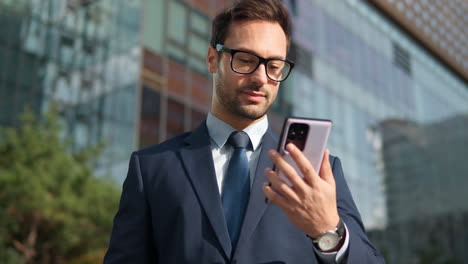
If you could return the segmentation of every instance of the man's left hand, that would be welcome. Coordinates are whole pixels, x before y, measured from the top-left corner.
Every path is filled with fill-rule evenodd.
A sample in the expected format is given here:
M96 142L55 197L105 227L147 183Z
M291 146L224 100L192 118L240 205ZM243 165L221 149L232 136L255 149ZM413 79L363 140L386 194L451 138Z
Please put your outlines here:
M269 154L277 169L281 171L292 184L290 187L276 172L269 168L265 169L265 174L270 183L264 183L263 190L265 195L269 201L280 207L295 226L313 238L317 237L322 233L336 228L339 221L336 198L336 191L335 182L329 159L329 153L328 148L325 152L320 170L320 175L316 172L310 162L296 146L290 143L285 147L291 156L304 177L303 179L289 163L275 150L270 150Z

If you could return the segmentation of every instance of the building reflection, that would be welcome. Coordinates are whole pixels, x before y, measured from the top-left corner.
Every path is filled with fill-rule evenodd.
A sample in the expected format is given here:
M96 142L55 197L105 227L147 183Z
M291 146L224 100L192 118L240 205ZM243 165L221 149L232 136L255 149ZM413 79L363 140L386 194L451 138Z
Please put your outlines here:
M465 133L468 129L468 115L459 115L440 121L427 124L419 124L415 122L403 120L385 120L378 125L376 136L380 142L377 146L380 166L384 179L386 194L387 216L387 225L385 229L371 232L370 237L381 249L387 253L392 263L427 263L422 260L430 260L434 263L461 263L468 258L468 254L465 249L468 245L468 230L466 226L468 219L468 193L465 188L468 184L468 163L465 159L468 155L468 138Z
M135 141L137 88L141 54L138 41L140 37L140 2L119 0L81 1L58 1L54 0L34 1L12 1L0 0L0 22L2 26L0 37L0 96L1 100L0 125L18 125L18 116L27 104L35 113L44 113L52 102L57 102L65 129L65 136L71 138L71 151L104 141L107 145L96 168L98 174L125 174L128 155Z

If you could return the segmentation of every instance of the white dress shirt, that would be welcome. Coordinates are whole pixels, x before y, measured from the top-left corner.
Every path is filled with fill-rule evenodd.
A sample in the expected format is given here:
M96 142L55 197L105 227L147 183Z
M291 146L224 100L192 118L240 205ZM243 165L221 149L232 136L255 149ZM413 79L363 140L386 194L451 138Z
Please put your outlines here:
M206 123L211 140L211 147L219 192L222 194L222 188L225 174L228 166L229 160L233 152L233 148L229 144L225 144L229 138L230 134L236 130L226 123L210 113L209 112ZM243 130L249 136L251 145L247 147L246 153L249 164L249 175L251 184L252 184L256 169L259 155L261 151L261 142L264 135L268 128L268 119L266 117L260 121L253 124Z

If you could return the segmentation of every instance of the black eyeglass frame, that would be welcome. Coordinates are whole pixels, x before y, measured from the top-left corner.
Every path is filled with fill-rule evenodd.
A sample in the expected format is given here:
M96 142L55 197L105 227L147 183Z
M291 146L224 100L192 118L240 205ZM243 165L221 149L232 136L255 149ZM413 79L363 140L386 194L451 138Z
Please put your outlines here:
M242 74L247 75L252 73L256 71L260 64L264 64L265 66L265 73L268 78L273 81L278 82L282 82L286 80L289 76L291 72L294 67L295 63L291 61L275 58L271 58L267 59L259 56L258 55L248 51L242 50L231 49L221 44L216 44L215 47L218 52L225 52L230 54L231 55L230 62L231 69L235 72L239 74ZM233 66L233 59L234 55L239 52L241 52L249 54L254 56L258 58L260 60L259 61L256 67L251 71L247 73L241 72L236 71ZM268 73L267 66L268 62L271 61L282 61L290 65L290 68L286 76L281 80L276 80L270 77Z

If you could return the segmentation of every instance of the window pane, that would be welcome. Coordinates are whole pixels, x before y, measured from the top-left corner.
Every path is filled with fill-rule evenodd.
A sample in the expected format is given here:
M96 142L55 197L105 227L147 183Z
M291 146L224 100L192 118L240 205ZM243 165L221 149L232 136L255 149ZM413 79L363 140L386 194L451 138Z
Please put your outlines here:
M191 17L191 22L190 20L191 27L193 30L201 34L205 35L209 35L209 32L210 26L207 18L198 13L194 11L193 10Z
M208 42L207 40L202 38L197 35L192 34L190 37L189 42L189 46L192 52L196 55L202 58L204 58L206 55L208 47Z
M163 40L164 20L165 20L163 6L164 8L164 1L146 1L145 3L143 27L143 42L145 46L158 53L161 53L163 44Z
M167 104L168 108L167 129L167 138L171 138L183 132L184 130L184 105L177 101L171 98L168 98L168 102Z
M140 133L140 141L139 146L141 148L158 143L158 139L159 133L158 134L160 119L159 120L160 106L160 94L156 91L148 87L143 87L142 90L141 114Z
M169 5L169 28L168 32L169 38L178 42L179 43L184 44L187 33L186 24L187 26L187 19L188 13L186 8L183 4L176 1L171 1Z

